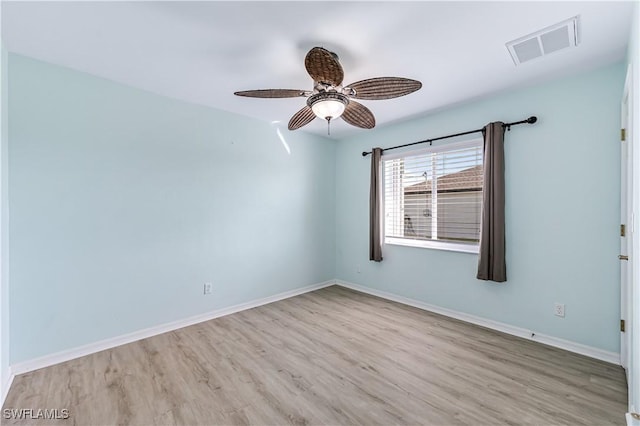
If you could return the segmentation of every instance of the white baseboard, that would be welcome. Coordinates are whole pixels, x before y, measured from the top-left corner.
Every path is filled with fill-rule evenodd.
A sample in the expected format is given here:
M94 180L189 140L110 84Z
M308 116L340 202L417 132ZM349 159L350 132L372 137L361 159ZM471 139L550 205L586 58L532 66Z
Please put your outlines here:
M335 279L295 289L267 297L198 315L126 334L92 343L78 347L14 364L11 366L12 376L32 371L119 346L206 321L292 297L336 284Z
M5 383L2 383L1 393L0 398L1 396L0 403L0 407L4 406L4 404L10 388L13 382L13 380L15 376L10 366L8 369L8 376Z
M8 382L2 390L2 401L4 402L14 376L67 361L104 350L112 348L213 319L274 302L292 297L336 284L351 289L460 320L563 349L615 364L620 364L619 354L592 347L555 337L537 333L526 329L437 306L348 282L339 280L330 280L322 283L315 284L244 303L156 326L89 344L11 365Z
M618 365L620 365L620 354L615 352L611 352L563 339L538 333L534 331L491 320L477 316L429 304L417 300L404 297L352 283L340 280L336 280L336 284L347 288L396 302L457 319L491 329L569 351Z
M625 414L626 424L628 426L640 426L640 420L635 419L630 412L628 412Z

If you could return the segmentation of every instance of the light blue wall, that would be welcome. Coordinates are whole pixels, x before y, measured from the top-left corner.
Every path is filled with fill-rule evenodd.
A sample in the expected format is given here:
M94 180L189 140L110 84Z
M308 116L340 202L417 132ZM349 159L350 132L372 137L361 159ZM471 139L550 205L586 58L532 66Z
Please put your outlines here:
M8 54L4 46L0 44L0 65L1 69L0 80L1 84L0 95L1 106L0 123L0 378L1 382L0 391L2 395L9 390L4 388L9 379L9 350L10 346L9 331L9 285L8 276L9 272L8 255L8 178L8 103L7 91L8 87Z
M266 123L170 99L10 53L9 133L11 312L11 363L19 362L118 335L335 278L335 141L282 129L291 152L287 152L274 127ZM203 282L213 282L213 295L203 296Z
M340 141L337 150L336 222L337 248L336 258L337 278L406 297L614 352L619 351L619 266L617 258L619 243L619 110L624 77L624 65L616 65L526 89L515 90L449 110ZM361 151L377 146L386 147L481 127L491 121L518 121L532 115L540 117L538 124L514 127L506 136L506 208L508 281L505 285L475 280L477 255L389 245L383 247L384 262L376 263L368 261L368 197L370 157L362 158ZM566 317L562 319L553 315L554 302L566 303Z
M9 130L11 290L11 363L17 362L322 281L337 278L607 350L618 351L619 290L618 273L619 178L618 147L619 104L625 68L620 64L531 88L513 91L471 104L335 142L302 133L282 131L292 153L288 154L273 126L236 115L176 101L10 53L9 57L11 126ZM374 146L389 146L482 126L492 120L515 121L536 114L540 120L537 125L515 127L507 136L507 171L508 283L501 285L475 280L476 255L386 245L381 264L368 262L368 191L369 159L359 153ZM567 315L563 320L552 315L553 302L566 303ZM214 295L202 296L202 283L214 282Z

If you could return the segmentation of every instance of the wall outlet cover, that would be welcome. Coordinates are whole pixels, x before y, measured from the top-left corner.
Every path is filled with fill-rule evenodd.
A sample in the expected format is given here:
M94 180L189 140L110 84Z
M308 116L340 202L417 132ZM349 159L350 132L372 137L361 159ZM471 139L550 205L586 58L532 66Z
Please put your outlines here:
M211 294L212 292L212 283L205 283L204 285L204 289L203 293L206 295Z

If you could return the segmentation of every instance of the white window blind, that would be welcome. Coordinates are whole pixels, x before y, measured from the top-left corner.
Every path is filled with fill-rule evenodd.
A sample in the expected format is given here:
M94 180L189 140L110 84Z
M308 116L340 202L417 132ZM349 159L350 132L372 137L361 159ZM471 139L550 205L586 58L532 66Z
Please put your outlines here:
M467 142L431 147L405 154L384 156L382 160L383 164L384 194L384 220L385 242L432 247L445 244L447 249L454 249L458 245L477 247L479 239L482 196L483 173L482 162L482 139Z

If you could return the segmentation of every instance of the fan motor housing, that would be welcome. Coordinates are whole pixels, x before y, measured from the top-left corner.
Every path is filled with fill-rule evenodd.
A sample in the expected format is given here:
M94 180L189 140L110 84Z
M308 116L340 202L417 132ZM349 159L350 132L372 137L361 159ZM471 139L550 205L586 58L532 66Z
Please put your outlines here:
M349 102L349 98L345 95L337 92L329 91L325 91L327 92L322 92L311 95L307 100L307 106L311 107L318 102L329 100L334 100L338 101L342 103L346 106Z

